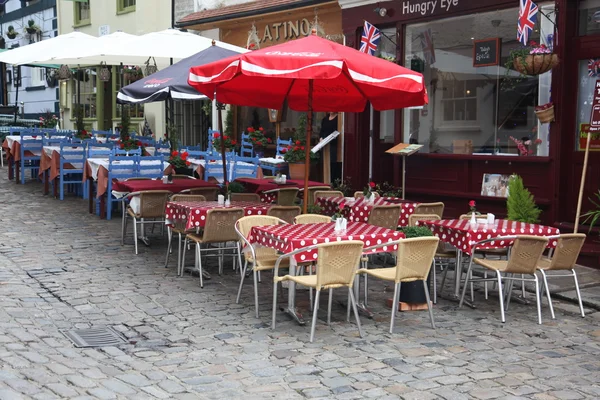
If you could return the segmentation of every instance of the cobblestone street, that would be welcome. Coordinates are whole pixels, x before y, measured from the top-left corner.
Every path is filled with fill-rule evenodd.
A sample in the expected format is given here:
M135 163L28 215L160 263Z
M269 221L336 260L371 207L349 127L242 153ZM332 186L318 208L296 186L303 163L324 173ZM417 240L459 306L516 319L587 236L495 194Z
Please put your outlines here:
M62 201L42 195L42 183L29 181L25 186L7 181L5 167L0 172L0 399L167 399L357 398L454 399L534 398L539 400L560 399L600 398L600 312L588 308L586 318L581 318L575 305L555 300L556 320L551 320L546 301L542 306L544 325L537 325L534 297L526 306L511 301L506 324L501 323L497 296L484 301L482 291L476 291L477 308L458 308L456 303L439 298L434 313L438 330L431 329L427 312L402 313L396 322L395 334L388 334L390 311L384 304L394 291L372 278L370 304L375 319L360 318L366 335L361 339L354 323L345 321L345 308L335 304L331 328L326 325L326 295L320 310L315 342L309 343L310 325L300 327L280 312L276 331L271 330L271 274L265 274L259 287L260 319L254 316L251 278L246 283L241 304L235 304L239 276L229 266L222 277L217 276L216 263L207 265L212 277L200 289L197 276L176 277L176 259L172 256L168 270L164 268L166 241L156 228L149 247L141 244L139 256L134 255L131 233L122 247L120 243L120 217L107 222L87 213L87 202L71 196ZM78 349L60 332L68 329L112 326L130 341L118 347ZM305 310L309 306L307 292L298 291L299 306ZM346 292L339 290L334 300L345 301ZM188 258L188 265L193 265L193 252Z

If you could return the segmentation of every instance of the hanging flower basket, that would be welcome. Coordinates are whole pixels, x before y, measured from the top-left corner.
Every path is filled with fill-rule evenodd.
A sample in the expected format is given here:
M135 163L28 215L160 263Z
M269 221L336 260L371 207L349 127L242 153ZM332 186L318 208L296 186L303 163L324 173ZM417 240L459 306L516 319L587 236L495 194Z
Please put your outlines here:
M64 80L69 79L72 77L72 73L68 65L61 65L61 67L59 68L57 73L58 79Z
M513 65L514 69L525 75L529 75L533 76L542 74L549 71L560 63L557 55L552 53L546 54L532 54L525 56L516 57L513 61Z
M546 123L553 122L555 117L554 111L554 107L552 103L547 103L547 104L535 107L535 113L541 123Z

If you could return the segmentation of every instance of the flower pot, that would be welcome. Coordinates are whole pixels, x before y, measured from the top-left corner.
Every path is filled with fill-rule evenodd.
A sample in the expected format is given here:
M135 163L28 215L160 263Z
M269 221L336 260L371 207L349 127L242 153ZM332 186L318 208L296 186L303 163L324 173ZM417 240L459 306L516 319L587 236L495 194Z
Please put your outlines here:
M559 64L559 57L555 54L536 54L532 55L528 55L524 57L518 57L513 60L513 67L522 74L535 76L547 72Z
M12 33L8 32L7 35L8 38L11 39L15 39L18 34L16 32Z
M28 28L30 27L26 28L26 32L31 35L35 34L39 31L38 30L34 28Z
M301 180L305 179L305 163L301 162L303 163L290 163L289 166L289 173L291 177L291 179L296 179Z
M175 167L174 169L176 174L180 175L193 176L193 169L189 168Z
M555 116L554 112L554 108L552 105L551 107L539 111L535 111L535 113L541 123L548 123L554 121Z

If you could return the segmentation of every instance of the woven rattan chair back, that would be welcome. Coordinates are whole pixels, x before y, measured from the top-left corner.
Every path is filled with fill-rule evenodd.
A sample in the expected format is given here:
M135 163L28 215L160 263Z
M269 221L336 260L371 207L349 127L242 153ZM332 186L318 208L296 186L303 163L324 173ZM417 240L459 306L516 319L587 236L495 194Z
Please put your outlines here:
M352 287L356 271L359 265L364 245L362 241L340 241L342 242L328 243L318 245L317 274L317 290L323 289L336 288L344 286Z
M470 220L471 218L471 214L463 214L458 218L461 220ZM487 214L476 214L476 218L481 219L487 219Z
M395 230L397 229L401 211L402 205L400 204L396 204L394 205L384 205L374 206L369 216L367 223L373 225Z
M259 195L255 193L232 193L230 197L231 202L232 201L238 201L257 202L261 202L260 195Z
M317 199L317 198L322 197L320 198L337 197L344 197L344 196L343 192L339 191L327 190L317 190L313 192L313 200L315 204Z
M556 248L553 255L549 269L552 270L569 270L573 269L586 238L586 234L563 234L559 236Z
M237 227L240 233L247 239L249 238L252 228L256 226L264 226L277 225L281 223L279 219L275 217L260 215L254 216L246 216L237 220ZM253 246L257 257L259 262L263 255L271 255L277 251L268 247ZM250 260L252 256L251 252L247 251L243 253L246 260Z
M314 186L308 188L308 194L303 197L305 201L309 201L309 204L314 204L316 200L315 193L315 192L320 191L330 191L331 189L330 187L326 186Z
M439 238L435 237L421 237L401 240L398 246L397 257L396 274L395 283L404 282L408 282L427 279L431 266L439 244Z
M521 235L515 239L512 247L506 268L503 272L507 273L528 274L534 274L539 261L548 243L548 239L544 237Z
M206 201L206 198L202 195L182 194L176 194L172 196L171 195L170 201L175 201L198 202L202 202Z
M293 206L297 197L299 190L298 188L280 188L277 194L277 204L281 206Z
M409 222L408 226L412 226L410 227L417 226L417 221L436 221L441 220L441 217L437 215L431 214L413 214L409 216Z
M273 206L268 209L267 215L279 218L291 224L294 223L294 219L301 213L301 208L298 206Z
M219 189L215 187L200 187L198 188L193 188L189 189L189 193L191 194L198 195L203 195L206 199L208 201L215 201L217 200L217 196L219 192Z
M163 218L165 213L166 204L172 194L172 192L164 190L156 190L154 191L141 191L139 196L140 200L140 209L139 216L142 218Z
M212 209L207 212L206 221L202 238L204 243L219 243L231 241L237 241L238 237L234 227L237 220L241 219L244 215L244 210L241 208L227 208L223 209Z
M354 198L357 199L362 198L364 197L364 193L361 191L356 191L354 194ZM377 192L371 192L374 194L375 198L379 198L381 197L379 193Z
M323 215L315 214L303 214L295 217L294 222L294 223L298 224L321 223L327 223L332 222L331 217Z
M422 203L417 205L414 210L414 214L432 214L439 215L443 219L444 203L440 202L434 203Z

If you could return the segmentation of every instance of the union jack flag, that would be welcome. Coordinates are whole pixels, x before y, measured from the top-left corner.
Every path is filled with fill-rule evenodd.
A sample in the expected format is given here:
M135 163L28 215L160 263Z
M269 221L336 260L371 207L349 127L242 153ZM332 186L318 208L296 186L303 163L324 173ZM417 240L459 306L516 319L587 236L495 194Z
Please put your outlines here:
M436 60L434 45L431 29L427 29L421 33L421 43L423 51L424 58L428 61L430 65L435 64Z
M525 46L527 46L529 39L529 33L533 30L537 20L538 6L531 0L520 0L520 9L519 13L518 26L517 39Z
M364 23L362 36L361 41L360 51L367 54L374 55L375 52L378 46L379 41L381 37L380 32L375 26L366 21Z

